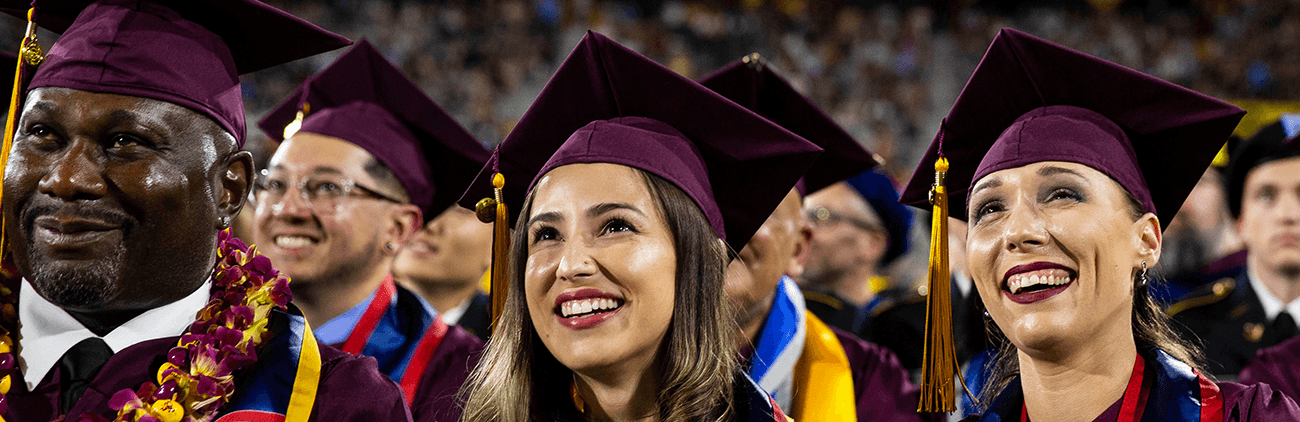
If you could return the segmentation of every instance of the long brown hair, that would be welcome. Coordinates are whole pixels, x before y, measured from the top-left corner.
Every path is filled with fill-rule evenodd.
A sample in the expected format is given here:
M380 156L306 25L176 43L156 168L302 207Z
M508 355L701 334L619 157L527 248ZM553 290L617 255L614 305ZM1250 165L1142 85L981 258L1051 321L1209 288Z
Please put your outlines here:
M1203 352L1184 339L1178 336L1170 324L1170 319L1150 295L1150 288L1153 283L1164 282L1156 277L1150 277L1145 285L1140 282L1141 274L1134 273L1134 284L1133 307L1131 317L1132 330L1136 346L1139 351L1154 348L1158 348L1191 367L1199 373L1204 373L1202 370L1204 358ZM989 383L983 387L979 395L981 411L986 411L991 403L1019 373L1019 362L1016 348L991 318L985 317L984 321L988 337L996 350L996 354L986 365ZM1144 215L1141 204L1127 190L1119 189L1125 193L1131 217L1135 221Z
M731 336L737 329L724 298L723 286L727 259L725 245L714 232L699 207L680 189L660 177L634 168L640 175L672 233L676 255L676 290L672 320L658 355L658 367L664 368L659 378L658 416L661 421L696 421L719 422L733 419L736 412L731 406L733 375L739 370ZM507 305L491 337L482 360L474 370L460 393L467 398L463 420L477 422L552 421L577 421L585 419L572 403L571 388L575 374L556 359L541 341L529 315L524 290L524 275L527 256L527 231L523 229L531 210L534 192L528 192L513 235L510 257L510 288L506 301Z

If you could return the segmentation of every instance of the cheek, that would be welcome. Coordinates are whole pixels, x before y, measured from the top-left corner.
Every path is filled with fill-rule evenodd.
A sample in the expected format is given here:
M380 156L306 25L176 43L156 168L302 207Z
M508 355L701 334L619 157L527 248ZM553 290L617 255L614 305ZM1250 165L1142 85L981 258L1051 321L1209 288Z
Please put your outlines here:
M528 256L525 264L524 279L524 290L529 307L536 313L546 297L546 293L554 283L557 263L558 259L549 252L541 251Z

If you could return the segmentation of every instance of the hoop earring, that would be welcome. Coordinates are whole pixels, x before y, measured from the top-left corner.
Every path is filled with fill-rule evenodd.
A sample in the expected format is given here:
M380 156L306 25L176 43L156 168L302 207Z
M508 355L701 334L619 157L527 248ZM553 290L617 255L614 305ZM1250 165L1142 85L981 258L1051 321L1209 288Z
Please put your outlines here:
M1146 287L1149 281L1148 276L1148 270L1147 266L1146 261L1141 261L1141 269L1139 277L1139 287Z

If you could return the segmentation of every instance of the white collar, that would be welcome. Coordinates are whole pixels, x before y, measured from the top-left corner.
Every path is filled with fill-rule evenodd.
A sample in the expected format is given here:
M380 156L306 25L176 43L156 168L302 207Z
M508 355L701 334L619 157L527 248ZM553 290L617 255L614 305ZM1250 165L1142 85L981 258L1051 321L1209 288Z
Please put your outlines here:
M1271 322L1284 310L1290 314L1293 319L1300 318L1300 297L1287 304L1285 304L1270 291L1258 278L1253 268L1247 267L1247 277L1251 286L1255 291L1257 296L1266 316L1267 321Z
M73 346L83 340L97 336L85 327L63 309L51 303L37 293L27 280L23 278L19 298L20 335L22 340L22 356L27 366L23 372L29 390L34 389L63 355ZM114 353L141 342L183 334L209 300L212 280L208 279L201 287L182 299L147 311L116 328L102 338Z
M464 315L474 298L474 295L464 300L457 306L444 312L440 312L444 323L449 326L457 324L460 318Z

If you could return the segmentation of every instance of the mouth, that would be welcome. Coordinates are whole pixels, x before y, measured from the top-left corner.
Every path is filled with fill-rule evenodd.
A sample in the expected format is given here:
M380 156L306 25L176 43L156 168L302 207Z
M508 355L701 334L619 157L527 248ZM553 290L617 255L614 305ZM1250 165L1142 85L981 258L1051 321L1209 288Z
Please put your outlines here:
M1002 286L1002 291L1017 303L1031 303L1051 297L1067 289L1077 278L1077 272L1063 265L1046 262L1035 262L1014 267L1006 273Z
M123 231L123 226L106 221L72 216L44 215L34 218L33 224L37 230L36 236L43 243L57 249L75 249L82 248L107 239L109 235L116 232Z
M273 237L273 243L278 247L284 249L298 249L313 246L319 243L319 239L311 236L294 234L282 234Z
M587 288L563 293L557 297L553 311L561 324L576 329L590 328L603 322L621 310L626 303L625 299L613 294L591 288Z

